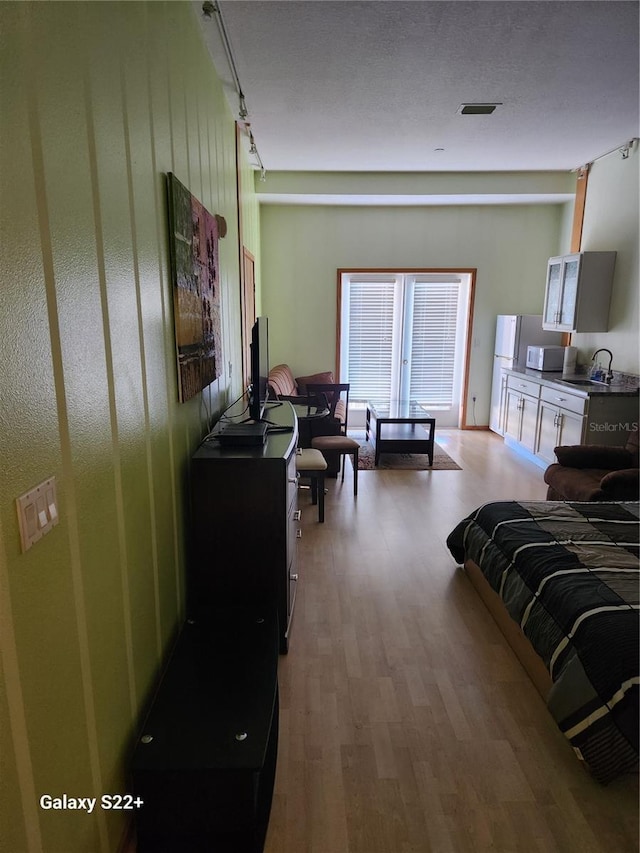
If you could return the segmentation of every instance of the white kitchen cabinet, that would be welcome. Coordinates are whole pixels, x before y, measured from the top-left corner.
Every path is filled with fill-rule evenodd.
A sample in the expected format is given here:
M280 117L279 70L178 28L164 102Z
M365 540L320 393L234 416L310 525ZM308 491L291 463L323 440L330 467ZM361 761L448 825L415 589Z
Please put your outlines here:
M536 438L536 430L540 384L511 375L507 379L506 413L505 420L505 435L515 441L526 450L533 452L535 448Z
M547 387L542 387L539 407L535 451L536 456L546 464L550 464L555 461L554 448L559 445L572 445L581 443L584 430L585 413L588 403L588 398L557 391Z
M608 320L616 252L582 252L551 258L548 263L547 276L542 328L548 330L570 332L583 332L606 331L608 327Z
M504 441L506 445L517 451L542 468L555 461L554 448L559 445L596 444L623 445L630 430L636 428L638 417L638 395L625 393L579 392L568 383L537 377L532 371L506 370L506 395Z

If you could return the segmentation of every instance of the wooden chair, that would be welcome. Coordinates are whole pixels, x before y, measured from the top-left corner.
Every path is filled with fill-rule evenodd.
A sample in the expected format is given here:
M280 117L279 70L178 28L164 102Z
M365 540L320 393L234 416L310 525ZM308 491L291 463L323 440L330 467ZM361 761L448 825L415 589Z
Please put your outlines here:
M311 383L306 386L307 402L309 411L314 408L320 409L325 408L329 410L325 425L338 421L339 433L346 436L347 430L349 395L350 383Z
M341 479L344 483L345 456L350 455L353 457L354 480L354 496L357 496L358 486L358 465L359 443L353 439L340 434L341 435L334 435L320 436L312 439L312 448L320 451L326 457L328 455L336 455L340 458L342 470Z
M348 401L350 384L346 383L324 383L307 385L307 392L309 399L309 406L325 407L329 409L329 415L318 422L318 428L327 434L315 434L311 441L311 448L321 451L327 461L329 469L337 474L341 466L341 479L344 483L345 456L349 455L353 457L354 479L354 496L357 496L358 482L358 463L359 443L347 436ZM335 469L333 466L334 460L337 460Z

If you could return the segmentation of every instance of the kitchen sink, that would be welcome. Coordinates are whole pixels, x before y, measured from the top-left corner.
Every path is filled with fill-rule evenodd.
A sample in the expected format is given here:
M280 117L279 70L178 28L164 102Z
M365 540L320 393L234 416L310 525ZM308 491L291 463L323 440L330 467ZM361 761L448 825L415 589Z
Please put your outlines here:
M602 386L607 384L593 380L585 379L566 379L562 381L564 381L570 384L582 386L591 386L593 385L598 386Z

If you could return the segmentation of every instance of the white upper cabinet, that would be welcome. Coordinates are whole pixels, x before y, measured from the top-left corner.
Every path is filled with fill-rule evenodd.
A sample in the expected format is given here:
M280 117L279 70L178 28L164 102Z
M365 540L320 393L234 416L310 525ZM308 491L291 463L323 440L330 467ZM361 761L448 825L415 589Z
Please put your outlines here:
M582 252L551 258L548 263L546 290L543 317L543 329L570 332L584 332L607 331L609 311L616 252Z

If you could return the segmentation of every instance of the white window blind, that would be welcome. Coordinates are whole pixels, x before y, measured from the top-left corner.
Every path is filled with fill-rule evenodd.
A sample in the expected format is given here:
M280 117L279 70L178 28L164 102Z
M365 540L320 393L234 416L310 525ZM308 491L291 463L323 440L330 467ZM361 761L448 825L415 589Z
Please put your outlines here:
M461 323L460 301L461 277L454 274L405 274L369 275L352 273L343 275L341 293L341 379L350 383L350 397L352 401L407 399L416 400L434 409L450 409L458 404L459 394Z
M343 336L346 331L346 379L350 384L350 397L354 400L390 400L395 363L394 352L394 327L396 323L396 284L394 280L380 281L362 281L352 280L348 286L347 301L346 326L343 322Z
M408 397L435 408L449 407L453 404L459 288L459 283L429 282L415 282L412 291L412 304L407 304L407 321L410 325L410 340L405 341L405 357L408 362Z

